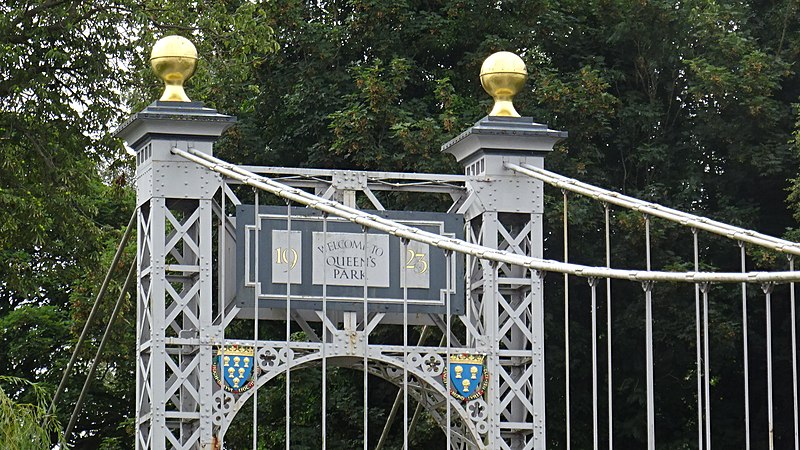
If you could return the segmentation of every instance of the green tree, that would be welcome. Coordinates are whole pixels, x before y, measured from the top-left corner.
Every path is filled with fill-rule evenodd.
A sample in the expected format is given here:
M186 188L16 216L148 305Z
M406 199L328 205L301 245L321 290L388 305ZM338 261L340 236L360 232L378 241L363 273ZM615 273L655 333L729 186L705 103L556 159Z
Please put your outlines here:
M12 374L49 387L50 392L58 382L74 339L73 331L81 328L74 317L89 301L74 290L78 281L88 273L101 272L100 255L106 239L127 222L132 204L124 194L122 173L113 167L124 154L109 136L110 125L123 114L120 92L125 84L123 71L130 42L128 34L135 24L124 20L129 4L112 0L87 2L65 1L27 3L5 2L0 8L0 163L0 309L0 374ZM129 407L121 398L105 406L117 423ZM65 404L58 407L62 424L67 422L69 411ZM39 404L28 389L20 394L23 401ZM71 397L83 382L77 376L69 387ZM56 427L52 420L46 426Z
M18 450L39 450L50 447L52 436L56 436L56 441L63 445L64 441L61 428L55 416L47 413L47 406L49 402L49 395L41 385L19 378L7 376L0 376L0 382L3 386L0 390L0 440L6 448ZM14 400L14 395L27 390L32 391L35 401L34 403L25 403Z

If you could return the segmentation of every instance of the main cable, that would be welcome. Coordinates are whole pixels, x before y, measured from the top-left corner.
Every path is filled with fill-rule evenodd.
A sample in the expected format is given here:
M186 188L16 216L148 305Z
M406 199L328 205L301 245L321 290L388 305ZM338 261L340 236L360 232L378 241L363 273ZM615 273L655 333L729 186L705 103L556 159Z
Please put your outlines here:
M467 242L461 239L446 237L412 227L372 214L367 213L277 182L193 149L189 152L173 147L172 153L183 157L213 171L246 184L272 193L278 196L345 219L363 226L386 232L392 235L424 243L446 250L450 250L501 263L521 266L545 272L567 273L574 276L622 279L634 281L669 282L739 282L752 283L800 281L800 273L788 271L735 273L719 272L668 272L664 271L609 269L604 267L594 267L524 256Z

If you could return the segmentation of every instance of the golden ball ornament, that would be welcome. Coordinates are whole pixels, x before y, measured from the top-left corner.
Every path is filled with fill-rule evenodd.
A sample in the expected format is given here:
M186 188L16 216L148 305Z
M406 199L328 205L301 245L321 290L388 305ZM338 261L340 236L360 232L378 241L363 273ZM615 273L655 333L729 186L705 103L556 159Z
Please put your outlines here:
M513 98L523 87L527 78L527 72L524 61L517 55L506 51L501 51L493 54L486 59L482 65L480 75L481 83L485 91L494 98L495 104L489 116L520 117L513 105Z
M164 81L166 87L159 101L191 102L185 92L183 85L195 72L198 56L195 46L186 38L172 34L158 40L152 48L150 60L151 68L158 77Z

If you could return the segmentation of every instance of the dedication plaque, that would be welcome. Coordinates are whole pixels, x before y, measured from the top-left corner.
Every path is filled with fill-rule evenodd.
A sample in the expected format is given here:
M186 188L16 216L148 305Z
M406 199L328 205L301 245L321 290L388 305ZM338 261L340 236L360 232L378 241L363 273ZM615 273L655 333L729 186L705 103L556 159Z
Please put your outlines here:
M411 240L405 245L393 235L368 229L364 231L360 225L331 216L324 220L318 211L308 208L294 207L289 215L286 207L261 206L256 221L254 205L239 205L237 209L237 301L240 306L251 308L257 295L259 308L285 309L288 290L292 309L321 310L323 292L331 310L362 311L365 294L369 310L375 312L402 312L404 298L408 301L408 313L445 313L448 298L453 314L464 314L464 284L463 280L464 256L454 252L448 259L443 250ZM464 221L460 214L395 211L368 211L373 214L443 236L463 238Z
M313 239L312 254L313 284L320 285L324 283L340 286L351 286L390 287L389 235L354 233L332 233L312 232Z

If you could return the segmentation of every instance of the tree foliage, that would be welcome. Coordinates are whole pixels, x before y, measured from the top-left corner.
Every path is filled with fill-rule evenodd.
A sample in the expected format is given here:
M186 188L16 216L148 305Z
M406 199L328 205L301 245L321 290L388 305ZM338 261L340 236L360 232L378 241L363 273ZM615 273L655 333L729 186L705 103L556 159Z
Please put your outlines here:
M0 376L0 381L3 385L0 389L0 440L6 448L18 450L39 450L50 447L52 436L56 436L56 442L64 444L61 427L55 416L47 413L47 407L49 400L49 396L42 386L19 378L7 376ZM13 395L26 390L32 391L35 403L27 403L16 401Z

